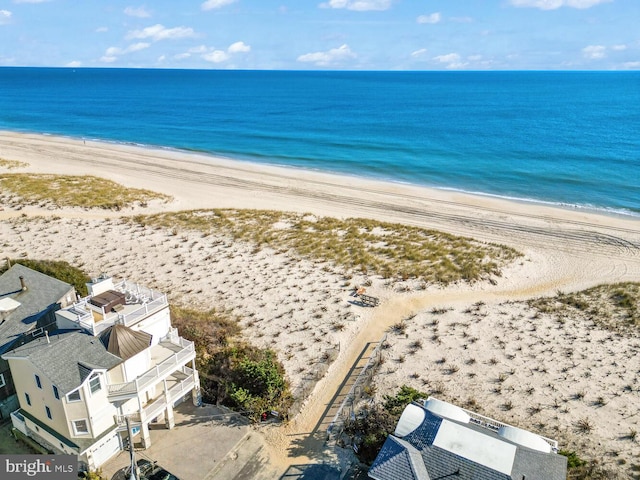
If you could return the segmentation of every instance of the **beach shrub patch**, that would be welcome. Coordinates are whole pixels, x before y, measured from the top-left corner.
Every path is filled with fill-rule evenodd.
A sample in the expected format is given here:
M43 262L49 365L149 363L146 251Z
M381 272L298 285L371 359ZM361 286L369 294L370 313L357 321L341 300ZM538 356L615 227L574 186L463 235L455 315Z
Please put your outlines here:
M171 200L169 196L142 189L128 188L109 180L92 176L79 176L44 174L0 174L0 183L3 193L8 192L18 197L22 203L35 204L41 206L95 208L118 210L136 205L145 206L149 201L156 200L167 202Z
M256 347L242 340L238 319L228 312L216 310L201 311L174 306L170 306L173 325L178 328L182 336L194 342L197 354L196 361L201 380L203 398L206 402L226 405L241 412L253 420L258 421L263 413L274 411L286 413L293 402L283 366L273 350Z
M640 326L640 283L632 282L602 285L578 292L572 293L558 292L555 296L537 298L528 301L529 306L534 307L539 312L553 315L560 321L567 317L578 317L589 320L609 330L618 331L637 331Z
M354 442L358 447L357 455L362 462L370 464L374 461L379 451L386 440L387 436L394 431L397 423L404 409L409 403L421 399L426 399L429 395L404 384L395 396L385 395L383 404L376 404L363 410L353 419L348 419L345 424L345 432L354 438Z
M29 164L24 162L0 158L0 168L10 169L21 168L27 167Z
M8 262L0 266L0 275L4 273L9 268L8 263L13 264L20 264L26 267L65 282L73 286L78 294L83 297L88 294L86 283L90 281L90 277L82 270L73 266L65 261L41 260L22 259L9 259Z
M444 284L460 281L475 281L492 276L500 276L502 267L521 255L517 251L505 246L483 243L467 238L423 228L359 218L341 219L283 212L258 210L217 209L173 212L133 217L133 221L141 224L179 230L194 230L209 234L217 233L238 240L252 243L259 247L269 247L280 251L289 250L302 257L331 262L339 266L369 274L376 274L385 278L418 279L428 282Z

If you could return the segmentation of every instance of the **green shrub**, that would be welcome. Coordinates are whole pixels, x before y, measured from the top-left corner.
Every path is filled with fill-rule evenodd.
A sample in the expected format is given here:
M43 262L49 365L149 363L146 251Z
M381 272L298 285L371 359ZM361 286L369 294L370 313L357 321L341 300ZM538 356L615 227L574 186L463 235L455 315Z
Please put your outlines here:
M88 295L86 283L90 281L90 277L85 272L80 269L75 267L64 261L42 260L20 259L9 260L11 264L20 264L31 269L42 273L72 285L76 290L80 296L84 296ZM5 265L0 268L0 275L8 269L8 265Z
M241 340L241 329L236 318L226 312L211 310L206 312L171 306L173 323L180 330L181 335L195 343L197 354L196 363L200 374L203 398L207 402L227 405L244 413L256 422L263 412L274 411L282 412L285 416L292 402L289 385L286 379L284 368L273 351L256 347Z
M399 416L407 405L412 402L421 399L426 399L428 395L413 388L405 385L403 385L395 396L385 396L385 402L383 408L392 415L397 415Z

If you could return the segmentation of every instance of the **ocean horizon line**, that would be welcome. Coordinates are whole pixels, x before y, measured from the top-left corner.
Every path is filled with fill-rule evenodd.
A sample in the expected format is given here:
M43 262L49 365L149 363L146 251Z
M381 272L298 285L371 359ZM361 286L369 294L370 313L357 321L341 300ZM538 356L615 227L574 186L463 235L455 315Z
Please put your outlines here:
M635 217L640 216L640 190L634 179L640 177L640 141L635 132L640 131L640 119L634 106L640 103L639 71L610 76L609 72L515 71L459 72L437 71L247 71L116 69L82 69L75 71L29 67L4 69L0 75L0 129L49 134L195 152L236 160L347 175L551 206Z

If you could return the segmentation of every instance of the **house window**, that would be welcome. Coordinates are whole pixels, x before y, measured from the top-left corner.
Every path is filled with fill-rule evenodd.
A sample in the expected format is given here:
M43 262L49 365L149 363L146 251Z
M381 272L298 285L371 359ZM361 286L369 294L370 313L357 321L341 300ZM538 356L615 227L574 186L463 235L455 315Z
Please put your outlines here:
M29 394L25 392L25 397L27 404L27 405L31 406L31 400Z
M0 374L0 388L5 386L6 384L6 382L3 374Z
M100 390L101 390L101 385L100 378L99 376L95 376L90 380L89 384L91 392L94 393Z
M81 400L80 390L75 390L77 391L72 392L67 395L67 401L70 402L77 402Z
M47 406L45 406L46 414L49 419L52 419L52 414L50 408Z
M42 386L40 378L38 375L35 375L35 379L37 387L41 389L42 389Z
M59 392L56 386L54 384L52 387L55 398L59 400L60 399Z
M83 420L77 420L73 421L73 425L74 433L77 435L88 434L89 432L88 427L88 423L86 419L81 419Z

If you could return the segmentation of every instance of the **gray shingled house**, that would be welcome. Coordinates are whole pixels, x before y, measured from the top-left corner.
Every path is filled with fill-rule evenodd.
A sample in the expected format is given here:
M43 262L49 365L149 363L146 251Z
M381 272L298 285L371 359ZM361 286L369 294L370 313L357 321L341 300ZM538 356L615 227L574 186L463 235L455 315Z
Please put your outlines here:
M71 285L16 263L0 277L0 355L28 342L46 330L55 329L55 311L67 306L76 301L75 289ZM11 412L17 409L19 405L8 362L0 357L0 419L9 418Z
M557 442L537 435L531 432L507 425L431 397L424 404L412 403L406 407L397 425L393 435L389 435L368 473L369 477L376 480L432 480L441 479L474 480L565 480L567 472L567 458L557 454Z

